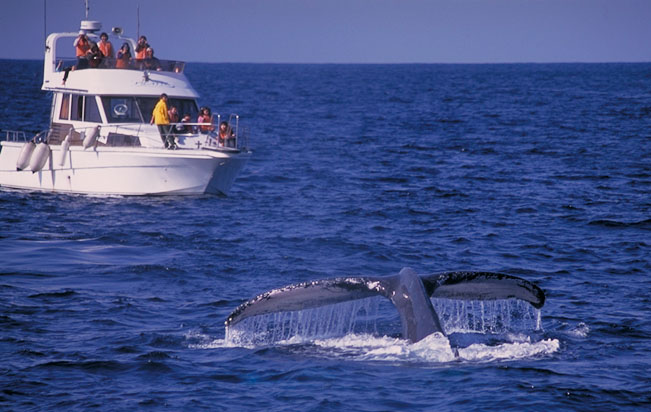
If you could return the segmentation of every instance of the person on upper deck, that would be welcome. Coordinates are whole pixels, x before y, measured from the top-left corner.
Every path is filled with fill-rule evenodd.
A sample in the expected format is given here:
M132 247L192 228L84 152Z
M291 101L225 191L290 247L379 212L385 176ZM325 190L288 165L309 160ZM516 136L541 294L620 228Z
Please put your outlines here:
M73 43L73 45L75 48L77 60L77 64L76 69L83 69L88 67L88 61L86 57L87 54L90 49L90 43L85 31L81 30L78 36Z
M206 107L202 107L196 123L205 123L199 126L200 132L203 134L208 134L209 132L214 130L214 126L212 124L212 117L211 110Z
M151 46L147 43L147 39L145 35L139 37L139 39L135 49L136 57L137 60L141 60L146 58L146 50Z
M104 32L100 34L100 41L98 44L99 49L106 58L111 59L115 58L115 54L114 52L112 43L108 40L108 34Z
M104 55L100 50L97 44L91 42L91 47L86 56L90 68L98 68L102 62Z
M131 56L130 48L128 42L125 42L117 53L116 68L121 69L125 69L129 67Z
M143 62L142 67L143 69L161 71L162 69L160 62L158 58L154 57L154 49L150 47L146 49L145 59L141 61Z

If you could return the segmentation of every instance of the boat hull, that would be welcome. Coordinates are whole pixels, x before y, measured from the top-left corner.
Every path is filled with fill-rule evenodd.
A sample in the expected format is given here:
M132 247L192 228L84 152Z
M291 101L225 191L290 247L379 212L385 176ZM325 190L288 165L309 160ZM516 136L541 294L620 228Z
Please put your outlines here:
M16 166L23 144L16 142L2 142L0 154L0 186L32 190L89 194L124 195L172 195L227 194L239 172L250 157L250 153L242 151L192 150L175 150L136 148L131 149L104 147L84 149L78 146L70 147L62 161L62 145L51 145L48 159L40 171L16 170Z

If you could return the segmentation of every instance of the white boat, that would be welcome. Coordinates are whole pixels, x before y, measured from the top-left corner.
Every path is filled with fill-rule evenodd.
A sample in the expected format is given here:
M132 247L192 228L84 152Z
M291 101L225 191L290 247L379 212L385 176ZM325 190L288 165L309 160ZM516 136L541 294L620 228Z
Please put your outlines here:
M23 189L89 194L142 195L186 195L228 193L235 179L250 157L247 132L239 126L239 115L213 115L210 124L188 123L170 125L170 131L161 135L157 126L150 123L153 108L163 93L168 94L168 107L176 106L181 116L186 113L196 120L198 114L197 93L184 75L184 62L157 60L158 69L147 68L144 60L131 60L125 69L116 68L115 60L105 59L96 68L77 68L74 60L57 57L57 50L63 55L74 55L73 42L80 32L52 33L47 37L42 89L53 94L49 129L32 137L23 132L6 131L0 144L0 186ZM114 27L108 37L116 51L126 42L135 58L136 41L123 35L120 28ZM91 41L98 42L102 23L83 19L81 27ZM217 135L217 125L222 121L228 121L233 137L220 142Z

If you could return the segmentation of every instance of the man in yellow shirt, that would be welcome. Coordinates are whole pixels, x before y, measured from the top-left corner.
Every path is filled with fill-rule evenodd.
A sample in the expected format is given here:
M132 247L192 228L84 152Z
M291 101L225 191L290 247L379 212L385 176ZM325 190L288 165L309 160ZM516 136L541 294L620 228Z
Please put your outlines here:
M160 97L152 113L150 124L156 124L158 128L166 148L170 147L170 146L174 147L174 137L170 133L170 124L167 105L168 96L164 92Z

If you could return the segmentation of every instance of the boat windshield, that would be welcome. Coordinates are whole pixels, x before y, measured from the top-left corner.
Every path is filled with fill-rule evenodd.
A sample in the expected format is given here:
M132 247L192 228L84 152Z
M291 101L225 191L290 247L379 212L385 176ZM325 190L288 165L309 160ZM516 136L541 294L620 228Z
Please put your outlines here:
M159 99L158 97L109 96L101 96L108 123L149 123L154 108ZM195 99L169 98L167 104L169 109L176 107L180 117L188 113L192 118L196 118L198 113L197 105Z

